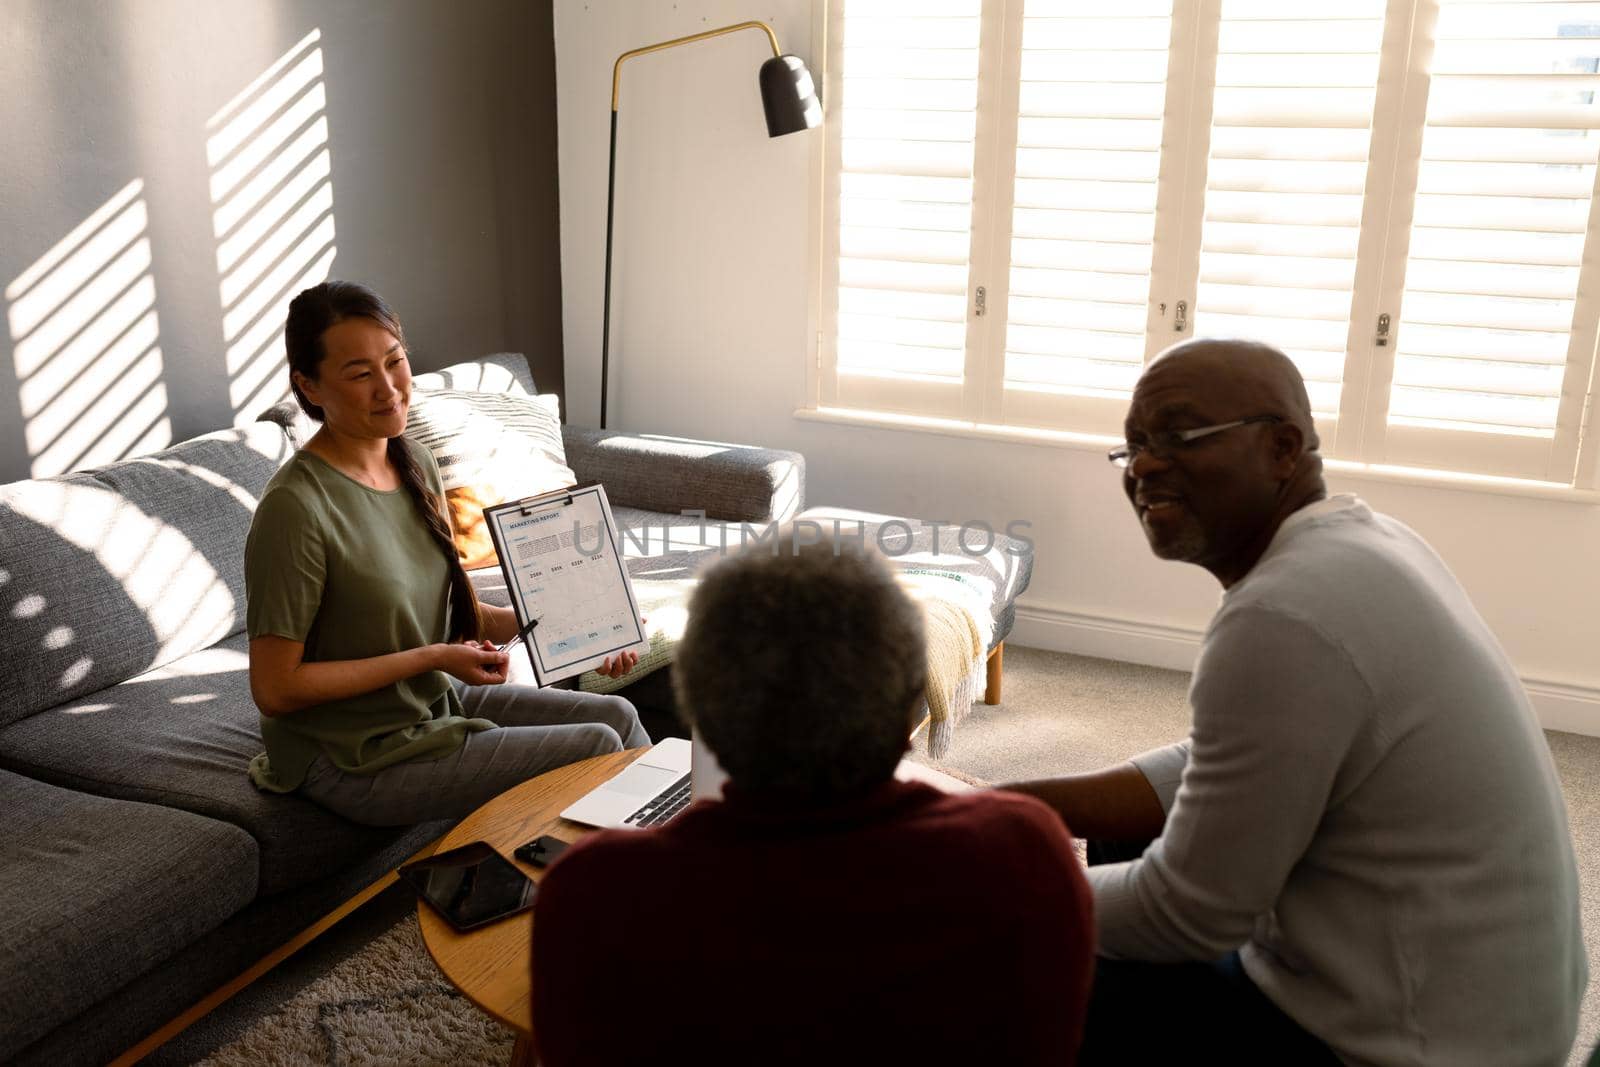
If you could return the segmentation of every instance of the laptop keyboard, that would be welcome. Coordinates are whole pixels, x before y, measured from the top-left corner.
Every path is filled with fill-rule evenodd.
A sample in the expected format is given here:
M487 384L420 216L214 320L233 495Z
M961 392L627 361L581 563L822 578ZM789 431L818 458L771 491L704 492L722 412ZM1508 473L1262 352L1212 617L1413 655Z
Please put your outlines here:
M671 818L688 805L691 799L691 775L686 774L669 788L658 794L632 815L623 821L628 825L643 827L657 825Z

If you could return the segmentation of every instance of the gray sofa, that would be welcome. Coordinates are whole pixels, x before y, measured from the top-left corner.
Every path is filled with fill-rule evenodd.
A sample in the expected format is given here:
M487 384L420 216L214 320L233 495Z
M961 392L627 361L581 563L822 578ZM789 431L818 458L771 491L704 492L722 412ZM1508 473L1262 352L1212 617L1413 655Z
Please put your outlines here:
M0 804L7 814L0 845L0 1062L53 1065L102 1062L128 1048L439 836L445 823L384 831L352 825L295 796L264 796L247 781L244 766L262 746L247 677L242 550L255 500L305 428L281 410L278 418L185 441L158 453L90 471L0 485ZM566 428L567 460L581 479L602 479L619 512L636 521L681 522L681 510L703 508L715 519L755 522L792 517L804 504L804 462L796 453L670 441ZM418 378L417 388L533 390L525 359L504 354ZM499 572L480 572L475 578L492 598Z

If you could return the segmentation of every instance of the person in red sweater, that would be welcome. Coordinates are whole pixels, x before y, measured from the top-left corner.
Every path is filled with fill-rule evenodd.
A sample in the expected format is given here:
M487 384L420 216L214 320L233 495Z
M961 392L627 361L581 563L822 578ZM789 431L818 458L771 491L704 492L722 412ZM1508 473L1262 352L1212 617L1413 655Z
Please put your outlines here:
M674 668L678 702L729 775L722 801L701 800L661 828L596 832L566 852L540 884L533 934L533 1023L537 1056L545 1067L691 1061L702 1064L868 1063L1057 1065L1073 1063L1085 1013L1094 950L1089 890L1062 820L1034 798L989 791L955 794L892 778L921 708L926 673L922 617L881 559L843 542L802 545L780 553L748 550L711 567L695 593Z

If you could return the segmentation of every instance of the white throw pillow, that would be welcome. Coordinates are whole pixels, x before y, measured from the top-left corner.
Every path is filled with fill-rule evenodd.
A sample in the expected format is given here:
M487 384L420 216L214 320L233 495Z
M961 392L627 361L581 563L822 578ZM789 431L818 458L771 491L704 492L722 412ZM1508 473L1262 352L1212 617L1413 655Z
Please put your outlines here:
M467 569L494 565L498 560L481 510L503 502L571 486L577 481L565 458L559 414L559 398L553 394L528 395L447 390L413 392L406 434L430 449L439 465L459 556Z

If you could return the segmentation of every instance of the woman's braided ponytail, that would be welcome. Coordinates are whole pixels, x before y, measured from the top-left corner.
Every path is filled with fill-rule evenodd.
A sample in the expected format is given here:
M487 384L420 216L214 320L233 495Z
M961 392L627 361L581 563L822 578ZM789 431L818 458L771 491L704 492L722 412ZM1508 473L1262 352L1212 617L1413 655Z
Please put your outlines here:
M387 449L390 460L400 474L402 482L424 519L430 534L448 559L452 607L450 629L451 640L477 640L480 634L478 604L474 589L460 560L441 501L427 486L422 469L411 449L408 439L402 435L389 439Z

